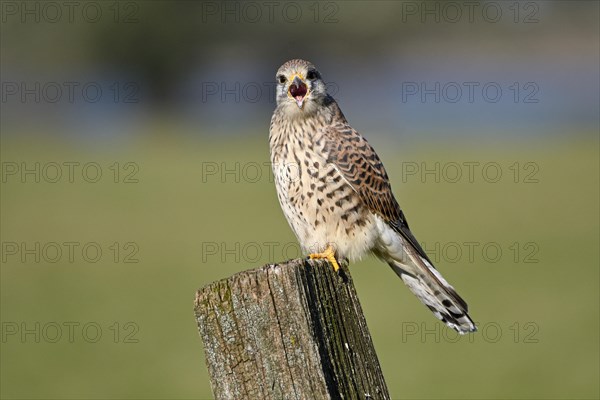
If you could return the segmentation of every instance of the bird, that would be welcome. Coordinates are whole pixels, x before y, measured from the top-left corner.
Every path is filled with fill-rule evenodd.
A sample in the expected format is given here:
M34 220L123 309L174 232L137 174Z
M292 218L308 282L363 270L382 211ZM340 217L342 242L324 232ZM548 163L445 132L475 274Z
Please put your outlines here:
M460 334L476 332L476 325L468 314L467 304L437 270L411 231L406 218L393 194L387 173L377 153L362 135L351 127L334 98L328 94L326 85L319 70L310 62L300 59L293 59L284 63L277 71L275 87L276 106L270 122L269 135L270 158L277 195L282 210L303 251L312 259L327 259L336 272L339 268L338 260L355 261L370 253L387 262L417 298L432 311L435 316Z

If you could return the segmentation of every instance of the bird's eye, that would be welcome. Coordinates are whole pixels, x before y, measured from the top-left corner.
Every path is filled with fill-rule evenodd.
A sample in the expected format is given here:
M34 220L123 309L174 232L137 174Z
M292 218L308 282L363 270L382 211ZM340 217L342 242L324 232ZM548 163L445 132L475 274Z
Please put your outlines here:
M282 84L286 82L287 79L286 78L284 75L279 75L277 78L279 82L280 83Z
M317 72L313 70L309 70L306 76L307 79L312 80L316 79L317 77Z

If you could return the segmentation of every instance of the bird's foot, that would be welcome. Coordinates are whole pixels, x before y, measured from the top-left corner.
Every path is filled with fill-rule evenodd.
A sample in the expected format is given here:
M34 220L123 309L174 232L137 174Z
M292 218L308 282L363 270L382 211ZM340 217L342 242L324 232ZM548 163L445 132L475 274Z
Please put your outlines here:
M340 268L338 263L335 257L335 252L332 246L328 246L323 253L311 253L309 256L310 259L327 259L332 265L335 272L337 272Z

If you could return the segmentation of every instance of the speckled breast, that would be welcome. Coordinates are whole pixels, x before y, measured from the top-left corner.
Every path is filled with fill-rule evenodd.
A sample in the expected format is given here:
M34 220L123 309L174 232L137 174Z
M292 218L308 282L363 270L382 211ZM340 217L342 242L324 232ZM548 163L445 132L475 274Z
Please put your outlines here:
M365 251L372 246L374 239L372 217L364 208L358 195L339 173L334 163L328 162L325 137L318 132L312 132L290 128L288 134L271 138L271 158L278 197L283 211L305 252L320 252L331 244L340 256L352 259L360 258Z

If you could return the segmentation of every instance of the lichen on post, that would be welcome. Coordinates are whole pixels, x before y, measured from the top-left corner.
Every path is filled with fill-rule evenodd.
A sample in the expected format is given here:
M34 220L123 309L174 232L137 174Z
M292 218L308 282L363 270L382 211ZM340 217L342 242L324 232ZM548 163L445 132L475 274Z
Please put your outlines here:
M215 399L388 399L389 395L366 323L347 265L343 263L337 273L326 260L307 260L299 259L242 272L204 287L196 293L195 312L199 330L204 344L207 365Z

